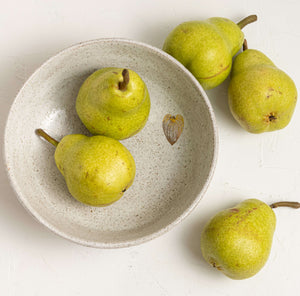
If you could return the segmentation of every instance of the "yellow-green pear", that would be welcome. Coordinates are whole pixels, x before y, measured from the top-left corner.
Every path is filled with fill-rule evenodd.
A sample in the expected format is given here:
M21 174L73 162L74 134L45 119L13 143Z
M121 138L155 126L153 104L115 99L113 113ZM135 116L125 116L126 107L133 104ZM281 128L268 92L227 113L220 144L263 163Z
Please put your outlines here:
M242 127L249 132L254 133L260 133L278 130L287 126L291 119L297 102L297 89L292 79L284 72L275 66L273 62L268 57L258 50L248 49L246 44L244 51L237 56L234 62L228 92L228 100L230 109L233 116Z
M150 99L147 87L139 75L135 72L128 69L110 67L97 70L86 79L80 89L76 101L76 110L79 117L83 123L92 134L107 136L119 140L131 137L142 129L146 123L150 112Z
M73 134L65 136L59 143L39 128L37 134L56 146L55 155L55 162L59 170L64 177L69 191L74 198L83 203L93 206L106 206L120 199L126 190L132 185L135 175L136 168L134 160L130 152L118 140L103 136L95 136L89 137L79 134Z
M218 17L213 17L203 21L191 21L185 22L177 26L167 37L163 46L163 50L170 54L185 66L196 78L205 89L211 89L222 83L230 73L232 64L232 57L236 54L243 44L244 35L241 29L246 25L258 19L256 15L251 15L237 23L237 24L226 18Z
M280 202L269 205L257 199L247 199L236 206L222 211L218 213L208 221L203 230L201 236L201 250L204 258L208 263L222 272L227 276L233 279L245 279L253 276L259 272L265 264L269 256L276 224L276 218L272 208L283 206L298 208L300 207L300 203L296 202Z

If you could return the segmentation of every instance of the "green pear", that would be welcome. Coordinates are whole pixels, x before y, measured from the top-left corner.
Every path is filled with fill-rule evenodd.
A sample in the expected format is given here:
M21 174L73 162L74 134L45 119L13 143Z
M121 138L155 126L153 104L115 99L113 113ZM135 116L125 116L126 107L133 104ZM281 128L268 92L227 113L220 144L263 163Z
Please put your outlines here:
M221 211L210 220L205 226L201 236L201 249L203 256L207 262L221 271L230 278L235 279L244 279L253 276L263 267L267 260L271 249L272 241L276 223L276 218L274 213L270 206L256 199L250 199L244 201L235 207Z
M283 206L296 208L300 208L300 203L296 202L279 202L269 205L257 199L247 199L236 206L222 211L217 214L208 221L203 230L201 236L201 250L204 258L208 263L222 272L227 276L233 279L246 279L258 273L265 264L269 256L276 224L276 217L272 209Z
M170 54L185 66L196 78L205 89L211 89L219 85L226 79L230 72L232 64L232 57L236 54L243 44L244 35L241 29L246 25L256 20L256 15L251 15L241 21L237 24L226 18L216 17L210 18L205 21L191 21L185 22L177 26L167 37L163 46L163 50Z
M79 117L83 123L92 134L107 136L119 140L131 137L142 129L146 123L150 112L150 97L146 85L139 75L132 70L110 67L97 70L86 79L80 89L76 101L76 110Z
M246 44L244 51L237 56L234 62L228 92L228 100L230 109L233 116L242 127L249 132L254 133L260 133L278 130L287 126L291 119L297 102L297 89L292 79L284 72L276 67L270 59L258 50L248 49Z
M55 155L55 162L59 170L64 177L69 191L74 198L83 203L93 206L106 206L120 199L125 191L132 185L136 171L134 159L128 150L118 140L103 136L95 136L89 137L78 134L73 134L65 136L59 143L42 130L38 128L37 134L56 146Z

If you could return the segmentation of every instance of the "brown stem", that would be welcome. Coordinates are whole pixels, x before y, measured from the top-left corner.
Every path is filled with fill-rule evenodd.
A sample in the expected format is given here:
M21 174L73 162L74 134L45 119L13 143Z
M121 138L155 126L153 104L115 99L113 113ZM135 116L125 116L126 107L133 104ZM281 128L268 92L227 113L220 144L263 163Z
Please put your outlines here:
M58 147L56 146L60 143L46 133L44 130L39 128L40 129L36 129L36 131L35 131L37 135L43 138L56 147Z
M240 28L241 29L245 27L247 25L251 23L256 21L257 19L257 15L251 15L247 17L238 22L237 24Z
M294 209L300 208L300 203L298 202L294 202L285 201L281 202L277 202L270 205L271 208L283 207L287 207L296 208Z
M243 46L243 51L247 50L248 48L248 44L246 39L244 39Z
M125 68L122 72L123 80L122 82L119 82L119 90L124 91L126 91L128 83L129 83L129 71L126 69Z

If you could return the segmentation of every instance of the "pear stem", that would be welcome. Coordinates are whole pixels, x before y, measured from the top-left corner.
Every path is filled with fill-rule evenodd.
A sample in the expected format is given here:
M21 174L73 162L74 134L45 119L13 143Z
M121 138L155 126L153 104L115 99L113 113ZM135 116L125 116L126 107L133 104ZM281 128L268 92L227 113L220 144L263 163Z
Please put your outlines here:
M300 208L300 203L298 202L294 202L285 201L281 202L277 202L270 205L271 208L283 207L287 207L296 208L294 209Z
M35 131L37 135L43 138L56 147L58 147L56 146L60 143L46 133L44 130L39 128L40 129L36 129L36 131Z
M246 39L244 39L243 46L243 51L247 50L248 48L248 44Z
M122 82L119 82L119 90L124 91L126 91L128 83L129 83L129 71L126 69L125 68L122 72L123 80Z
M257 15L251 15L247 17L238 22L237 25L238 25L240 29L244 28L245 26L256 21L257 21Z

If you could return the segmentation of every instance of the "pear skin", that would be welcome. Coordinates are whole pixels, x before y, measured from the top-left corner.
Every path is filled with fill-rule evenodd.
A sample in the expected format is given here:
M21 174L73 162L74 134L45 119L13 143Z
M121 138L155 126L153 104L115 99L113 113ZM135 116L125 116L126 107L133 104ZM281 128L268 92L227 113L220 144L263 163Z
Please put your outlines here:
M276 218L274 213L270 206L259 200L255 199L248 199L239 204L235 207L224 210L215 215L206 225L203 230L201 237L201 250L204 258L208 263L222 272L227 276L233 279L245 279L253 276L260 271L267 261L269 256L276 224Z
M133 158L129 151L118 141L108 137L100 136L87 137L83 135L67 135L61 140L56 149L55 154L55 161L58 168L64 177L69 191L74 198L83 203L94 206L102 206L110 204L120 199L125 191L132 185L135 175L135 163Z
M59 142L51 137L41 129L37 129L36 133L45 139L56 147L54 156L57 167L65 179L69 191L74 198L85 204L93 206L106 206L120 199L124 193L133 183L135 176L136 169L134 159L126 147L116 140L105 136L96 136L88 137L84 135L76 134L67 135Z
M271 60L260 51L251 49L247 49L238 55L234 62L228 92L228 100L230 109L233 116L242 127L249 132L254 133L260 133L278 130L282 129L288 125L292 117L297 101L297 89L292 79L284 72L276 67Z
M257 16L250 16L237 24L226 18L216 17L210 18L205 21L193 21L185 22L177 26L167 37L163 46L163 50L170 54L185 66L196 78L205 89L210 89L216 87L224 81L230 73L232 65L232 57L236 54L243 44L244 36L241 30L245 25L256 20Z
M104 135L119 140L131 137L142 129L146 123L150 112L150 99L147 87L144 82L138 74L131 70L111 67L98 70L88 77L80 88L76 101L76 110L79 117L83 123L92 134L97 135Z

